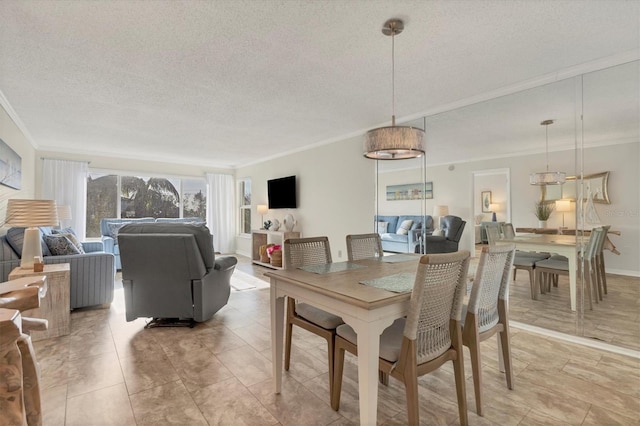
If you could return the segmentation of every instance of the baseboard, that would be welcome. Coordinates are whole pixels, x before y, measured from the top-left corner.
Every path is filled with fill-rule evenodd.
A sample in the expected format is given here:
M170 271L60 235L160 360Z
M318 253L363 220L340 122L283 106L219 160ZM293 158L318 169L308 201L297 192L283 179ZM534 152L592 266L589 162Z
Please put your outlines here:
M524 330L530 332L581 345L614 353L631 357L636 359L640 359L640 351L635 350L614 345L597 340L572 335L551 330L515 321L509 321L509 323L512 327Z
M608 273L606 274L612 274L626 276L636 277L640 277L640 271L629 270L615 269L607 268L606 272Z

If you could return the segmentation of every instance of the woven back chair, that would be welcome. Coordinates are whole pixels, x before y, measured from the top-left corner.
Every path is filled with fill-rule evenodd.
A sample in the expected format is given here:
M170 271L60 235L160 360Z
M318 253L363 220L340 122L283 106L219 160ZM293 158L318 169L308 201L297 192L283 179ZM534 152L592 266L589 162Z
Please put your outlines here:
M377 233L372 233L368 234L355 234L346 236L346 240L348 259L350 261L383 256L382 244L380 235Z
M593 309L592 302L593 296L595 293L596 303L600 302L597 295L598 290L596 262L596 256L600 241L604 234L603 227L593 228L588 242L581 252L582 258L578 263L578 269L580 270L582 264L584 264L585 287L587 291L589 300L589 308ZM536 262L535 269L535 284L543 294L550 290L552 278L561 275L569 275L569 267L568 260L563 257L552 257L548 259Z
M286 331L285 338L285 370L289 371L290 365L293 325L298 326L327 340L328 350L329 382L330 394L333 382L335 328L345 322L339 317L305 303L296 303L295 299L287 297ZM283 261L285 269L293 269L305 266L327 264L332 262L329 240L325 237L288 239L284 241Z
M517 270L526 270L529 274L530 290L532 299L536 299L538 297L535 289L534 274L535 265L536 261L543 260L549 258L549 253L541 253L522 251L516 251L515 253L513 265L514 266L513 279L515 281L517 277ZM511 240L515 238L515 232L512 223L505 223L502 227L504 238Z
M515 244L502 244L488 247L483 247L468 303L463 309L466 313L463 325L463 344L468 347L470 351L477 413L483 416L482 399L482 379L480 349L480 343L498 332L502 350L506 375L507 387L513 390L513 374L511 361L507 301L510 279L510 272L514 262Z
M491 226L486 228L487 239L490 246L496 244L496 242L500 240L501 238L500 232L498 227Z
M465 293L470 252L465 250L457 252L442 254L433 254L422 256L417 272L411 297L409 311L406 318L399 318L380 335L380 352L379 367L381 372L404 382L407 401L408 424L415 425L419 424L419 410L417 377L434 371L448 361L453 361L460 421L463 426L467 424L467 414L462 347L461 322L462 302ZM357 336L351 327L345 324L338 327L335 348L335 358L334 381L331 403L334 410L339 410L345 350L357 355Z

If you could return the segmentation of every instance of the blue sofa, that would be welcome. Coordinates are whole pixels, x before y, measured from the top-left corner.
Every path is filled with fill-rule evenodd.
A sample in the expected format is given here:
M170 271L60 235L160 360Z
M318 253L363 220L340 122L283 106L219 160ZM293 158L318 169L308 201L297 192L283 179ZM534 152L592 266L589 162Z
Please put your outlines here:
M51 264L70 263L70 305L71 309L111 303L114 295L115 269L115 262L113 254L105 253L101 241L81 243L85 254L63 255L53 256L43 241L43 260L45 264ZM12 228L7 231L7 234L0 237L0 280L3 282L8 280L8 276L12 270L20 265L24 228ZM47 227L40 227L41 235L48 235L52 233L51 228Z
M419 239L423 232L430 236L434 229L434 224L432 216L428 215L424 216L420 215L404 215L392 216L378 215L374 217L375 230L381 231L377 224L383 222L387 223L386 228L386 232L379 232L382 242L382 247L384 251L401 253L414 253L416 248L419 244ZM406 236L397 233L404 220L413 220L412 225ZM426 218L426 226L422 225Z
M146 217L142 218L104 218L100 220L101 238L102 242L104 245L104 252L111 253L115 256L115 261L116 269L120 271L121 267L120 253L117 239L117 234L120 227L130 223L150 223L154 222L171 223L205 223L202 219L197 217L177 218L161 218Z

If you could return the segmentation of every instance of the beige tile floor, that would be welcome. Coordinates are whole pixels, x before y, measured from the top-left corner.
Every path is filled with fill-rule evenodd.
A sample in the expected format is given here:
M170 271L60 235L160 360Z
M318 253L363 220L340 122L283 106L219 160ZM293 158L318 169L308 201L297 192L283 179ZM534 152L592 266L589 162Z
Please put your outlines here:
M326 346L323 340L296 328L294 335L291 371L285 374L282 394L272 394L268 289L233 292L228 305L207 322L192 328L169 328L143 329L144 321L125 322L122 290L118 290L114 301L109 308L77 310L72 313L72 334L35 343L41 367L44 421L45 425L284 425L358 425L357 370L354 357L347 355L340 412L333 411L329 406ZM543 424L610 425L640 424L640 360L559 341L512 328L512 348L515 373L515 390L507 390L503 374L498 371L495 339L482 343L486 405L483 419L475 414L468 356L465 360L470 424L475 425L539 425ZM452 367L446 366L435 373L421 378L419 382L421 422L426 425L459 424ZM379 425L406 425L404 389L391 378L390 387L379 387ZM237 269L260 276L263 269L249 264L245 257Z

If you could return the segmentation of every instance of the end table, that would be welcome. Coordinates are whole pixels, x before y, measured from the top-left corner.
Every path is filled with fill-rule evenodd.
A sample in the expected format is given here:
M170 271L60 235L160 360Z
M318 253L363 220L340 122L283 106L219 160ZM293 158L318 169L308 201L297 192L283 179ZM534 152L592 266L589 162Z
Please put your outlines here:
M43 331L32 331L31 337L33 341L66 335L70 334L70 266L67 262L60 264L45 264L43 272L35 272L31 269L27 269L15 268L9 275L8 279L11 280L23 277L40 276L46 276L47 290L45 297L41 299L39 308L30 310L23 312L23 316L28 317L48 319L48 329Z

